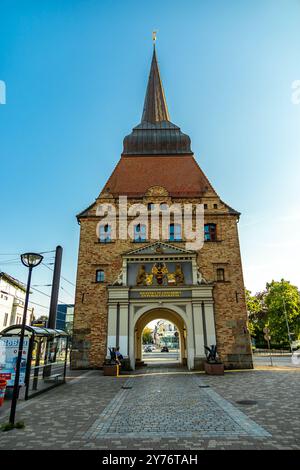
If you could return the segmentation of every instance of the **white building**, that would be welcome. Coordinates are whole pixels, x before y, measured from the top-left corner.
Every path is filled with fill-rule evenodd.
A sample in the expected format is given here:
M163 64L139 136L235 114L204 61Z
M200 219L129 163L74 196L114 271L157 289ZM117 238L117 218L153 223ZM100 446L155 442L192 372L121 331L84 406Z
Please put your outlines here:
M157 346L158 347L166 345L166 343L170 342L170 346L175 340L176 335L177 336L176 332L178 332L178 330L176 326L172 323L166 320L161 319L155 324L154 329L152 334L153 336L153 341Z
M11 325L22 323L23 312L25 299L26 287L24 284L6 273L0 271L0 331ZM34 309L29 307L27 313L26 324L30 325L33 318Z

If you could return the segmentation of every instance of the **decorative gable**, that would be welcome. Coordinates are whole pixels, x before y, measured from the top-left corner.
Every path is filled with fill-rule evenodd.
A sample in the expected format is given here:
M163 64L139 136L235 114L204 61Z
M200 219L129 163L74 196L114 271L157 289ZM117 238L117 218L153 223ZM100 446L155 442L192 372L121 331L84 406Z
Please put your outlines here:
M160 242L159 241L149 245L124 253L123 256L130 255L135 255L133 256L139 255L143 256L152 255L165 255L188 254L192 254L193 252L192 251L183 249L168 243Z

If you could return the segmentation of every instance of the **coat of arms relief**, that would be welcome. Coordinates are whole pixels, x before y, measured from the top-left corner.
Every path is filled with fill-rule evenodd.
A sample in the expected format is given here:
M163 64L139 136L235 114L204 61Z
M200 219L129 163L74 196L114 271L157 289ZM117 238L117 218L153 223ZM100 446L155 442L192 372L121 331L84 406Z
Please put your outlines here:
M161 262L158 262L153 264L150 272L146 272L146 269L143 263L140 267L136 279L136 284L149 286L156 285L167 285L172 286L181 285L185 283L184 274L182 268L180 264L176 264L175 271L170 273L165 263Z

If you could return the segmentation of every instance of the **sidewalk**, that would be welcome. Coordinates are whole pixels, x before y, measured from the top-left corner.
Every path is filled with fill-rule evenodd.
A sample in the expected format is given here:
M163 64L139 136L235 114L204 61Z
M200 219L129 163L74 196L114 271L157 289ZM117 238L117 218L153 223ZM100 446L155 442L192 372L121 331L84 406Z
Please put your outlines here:
M167 371L149 373L147 368L132 376L104 377L101 371L81 371L71 372L67 383L24 403L19 402L16 419L25 421L26 428L0 433L0 449L186 449L300 449L300 377L299 370L260 370L229 372L222 376L209 376L171 368ZM256 403L246 405L238 404L239 400L251 400ZM0 421L5 423L7 416L1 410Z

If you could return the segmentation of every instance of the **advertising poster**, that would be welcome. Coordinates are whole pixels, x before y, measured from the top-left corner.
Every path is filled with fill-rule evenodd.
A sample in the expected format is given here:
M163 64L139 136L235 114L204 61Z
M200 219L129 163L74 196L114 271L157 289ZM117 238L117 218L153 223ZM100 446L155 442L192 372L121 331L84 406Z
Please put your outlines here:
M9 336L0 338L0 378L3 378L7 380L7 386L13 386L14 384L18 351L20 338L13 336ZM25 385L25 378L27 358L28 353L29 339L28 337L24 337L21 365L19 383L19 385Z

